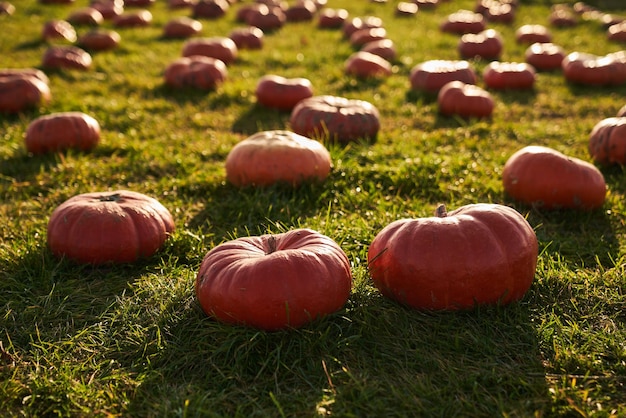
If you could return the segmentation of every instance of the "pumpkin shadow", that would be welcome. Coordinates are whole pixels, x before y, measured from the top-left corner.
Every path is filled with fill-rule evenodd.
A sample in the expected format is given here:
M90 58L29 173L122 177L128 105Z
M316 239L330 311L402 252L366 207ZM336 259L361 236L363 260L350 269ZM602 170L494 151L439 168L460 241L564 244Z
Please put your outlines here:
M281 110L263 106L257 103L251 106L236 119L231 128L233 132L249 135L259 132L273 130L289 130L289 122L291 110Z
M209 411L216 416L248 416L257 415L306 416L321 409L339 416L444 416L470 415L480 403L484 411L500 409L504 398L506 407L513 411L538 409L549 398L539 344L527 304L454 313L425 313L408 309L387 300L366 286L355 291L345 307L338 312L296 330L266 332L240 326L225 325L205 316L193 297L174 301L170 312L156 319L156 325L161 331L160 349L144 353L145 345L124 347L124 353L132 355L115 360L134 374L145 376L131 398L129 413L145 411L147 406L160 405L165 398L169 407L186 405L190 411ZM433 410L447 403L450 411ZM490 396L486 396L477 387L488 388ZM150 362L137 361L142 356L150 356ZM389 402L374 402L378 398Z

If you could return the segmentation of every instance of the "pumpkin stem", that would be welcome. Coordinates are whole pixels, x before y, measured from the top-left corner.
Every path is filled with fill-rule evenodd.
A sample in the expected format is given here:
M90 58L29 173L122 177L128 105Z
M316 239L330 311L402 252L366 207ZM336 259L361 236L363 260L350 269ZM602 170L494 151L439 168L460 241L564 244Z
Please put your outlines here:
M268 255L276 251L276 238L272 235L270 235L267 240L268 249L267 250L266 255Z
M441 218L443 218L447 216L447 212L444 204L440 204L436 209L435 212L435 216Z
M120 195L119 193L115 193L113 194L104 196L100 196L99 199L99 201L104 202L115 202L119 200L121 196Z

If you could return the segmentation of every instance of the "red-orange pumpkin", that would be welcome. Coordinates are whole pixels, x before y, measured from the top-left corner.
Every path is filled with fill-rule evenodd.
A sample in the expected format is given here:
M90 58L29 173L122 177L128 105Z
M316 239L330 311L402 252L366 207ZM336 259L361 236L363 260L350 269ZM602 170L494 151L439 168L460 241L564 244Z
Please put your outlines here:
M309 79L303 78L288 78L271 74L261 77L257 83L255 94L258 101L261 105L282 110L292 110L299 101L313 96L313 87Z
M225 242L211 249L203 259L198 272L195 286L197 298L204 312L222 322L243 325L269 331L301 327L317 319L338 311L345 305L351 292L352 280L349 260L338 244L329 237L309 229L296 229L284 233L245 237Z
M538 254L538 242L533 229L520 213L509 207L495 204L471 204L449 213L440 205L434 217L398 220L388 225L376 235L368 250L368 267L374 283L384 296L413 308L425 310L448 310L469 309L479 305L504 305L521 299L530 288L535 274Z
M466 118L484 118L492 115L495 104L491 95L485 90L478 86L471 84L467 84L460 81L453 81L444 85L440 90L437 97L440 113L447 116L456 115Z
M618 85L626 82L626 60L622 54L615 53L602 56L597 56L592 54L577 52L572 52L565 57L562 62L562 67L565 78L569 81L573 83L595 86L603 86Z
M199 0L192 6L193 16L197 18L217 19L223 17L227 13L230 8L230 2L226 0Z
M140 27L144 27L149 26L152 22L153 18L152 13L147 10L139 10L132 12L126 12L119 15L113 17L113 25L118 28Z
M604 119L596 124L593 128L590 134L588 148L591 156L593 160L601 164L626 164L626 116L624 117L613 117Z
M602 173L593 165L585 161L573 157L569 157L551 148L540 146L527 146L513 154L507 161L503 169L502 178L505 192L514 199L525 204L546 209L582 209L589 210L601 207L605 201L606 191L606 184Z
M347 9L322 8L319 13L317 23L317 27L325 29L337 29L342 27L345 23L349 16Z
M205 90L211 90L216 88L226 80L228 73L226 65L219 59L203 56L191 56L189 57L182 57L177 59L168 65L164 72L164 80L166 85L176 88L190 87Z
M487 29L476 34L472 34L470 33L462 35L457 47L460 55L463 59L479 58L486 59L498 59L502 53L503 47L503 41L499 33L493 29Z
M56 19L45 22L42 31L42 37L44 41L55 41L59 40L66 41L72 43L76 41L77 35L75 29L70 22L63 20Z
M82 25L97 26L103 23L104 17L101 12L93 7L84 7L73 11L68 17L67 20L70 23L74 25Z
M522 43L531 44L536 43L547 43L552 41L552 36L548 29L545 26L537 24L526 24L521 26L517 29L515 34L517 43Z
M350 37L349 41L352 46L358 48L368 43L388 38L387 37L387 32L385 28L379 27L377 28L368 28L360 29L354 32Z
M300 0L292 4L287 7L285 11L286 20L289 22L296 22L311 21L317 11L317 7L315 3L311 0Z
M378 55L364 51L358 51L349 56L344 65L346 73L361 78L373 78L390 76L392 73L392 67L390 62Z
M416 15L419 9L418 5L412 2L399 1L396 6L395 15L399 17L410 17Z
M92 0L89 6L94 8L100 12L105 20L112 19L124 13L124 0Z
M2 1L4 2L0 2L0 15L13 15L15 12L15 6L7 1Z
M35 69L0 69L0 113L18 113L27 109L49 102L51 99L51 93L48 84L48 77L42 72Z
M202 31L203 27L202 23L200 21L184 16L179 16L168 21L163 28L163 38L187 38L198 34Z
M63 257L81 263L98 265L108 263L127 263L134 262L141 258L150 256L160 249L168 237L175 229L174 221L169 211L154 198L136 192L125 190L89 193L77 195L64 202L53 211L48 224L47 237L48 245L54 256Z
M535 81L535 69L529 64L525 63L503 62L493 61L486 66L483 71L483 80L488 88L499 90L510 89L515 89L520 90L533 88Z
M290 117L290 124L293 131L304 136L318 138L325 138L342 143L360 140L368 140L375 139L380 128L380 117L378 109L372 104L366 101L328 95L310 97L299 102L292 111Z
M356 17L345 21L342 27L342 32L345 38L350 39L354 32L362 29L377 28L383 28L383 22L381 18L374 16L366 16L364 17Z
M86 70L90 68L92 64L92 58L90 54L84 50L78 47L68 45L66 46L52 46L48 48L44 54L42 61L42 66L51 69L71 69Z
M620 42L626 42L626 20L621 22L610 25L607 30L607 35L608 39L613 41Z
M264 41L264 34L262 30L256 27L248 26L249 27L237 28L233 29L228 37L234 41L238 49L262 49Z
M467 84L476 84L477 78L475 73L468 61L434 60L429 60L416 65L410 72L410 82L412 90L423 91L430 93L438 93L441 88L446 84L452 81L460 81Z
M477 33L481 32L486 29L486 23L483 15L469 10L460 10L447 16L447 18L440 24L440 30L443 32L458 34Z
M219 59L227 65L235 61L238 55L238 49L234 41L228 37L216 36L217 37L200 38L189 40L184 44L182 53L183 57L188 57L196 55L209 57Z
M98 121L92 117L82 112L61 112L38 117L30 123L25 134L25 143L27 151L34 154L41 154L49 152L60 151L68 149L75 149L83 151L88 151L96 147L100 140L100 136L101 130Z
M89 51L100 51L116 49L121 41L121 37L119 33L113 30L97 29L95 30L91 30L79 36L77 44Z
M263 4L259 4L258 7L250 9L245 16L245 22L251 26L257 27L266 32L277 30L285 24L286 18L284 11L277 7L269 7Z
M388 61L392 61L397 57L397 52L393 41L389 39L380 39L382 40L373 41L365 44L361 47L361 51L371 53L379 56Z
M545 71L560 69L562 68L562 63L566 55L564 50L561 46L551 43L532 43L527 49L525 53L525 60L528 64L532 65L535 69Z
M285 183L295 186L307 181L323 181L329 175L331 168L331 155L322 143L290 131L280 130L259 132L238 143L228 154L225 166L228 181L237 186L266 186L276 183Z

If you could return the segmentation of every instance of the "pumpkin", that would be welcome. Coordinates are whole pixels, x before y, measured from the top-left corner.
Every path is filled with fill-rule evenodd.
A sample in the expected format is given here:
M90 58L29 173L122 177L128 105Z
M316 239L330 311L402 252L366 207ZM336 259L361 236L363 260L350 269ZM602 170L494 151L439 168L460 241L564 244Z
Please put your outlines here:
M47 103L51 100L51 93L48 84L48 78L44 73L38 70L34 69L14 70L10 69L0 69L0 113L18 113L31 108Z
M517 42L523 44L544 43L548 43L552 41L552 36L549 30L545 26L537 24L526 24L521 26L516 30L515 35Z
M288 7L285 11L285 17L288 22L298 22L311 21L317 11L317 7L315 3L311 0L299 0L298 2L290 5Z
M256 27L248 26L249 27L234 28L229 35L229 38L233 40L238 49L262 49L264 42L264 34L262 30Z
M244 237L225 242L211 249L205 256L199 268L195 284L197 299L204 312L209 316L227 324L237 324L269 331L302 327L317 319L338 311L345 305L351 292L352 280L349 259L336 242L321 233L308 229L296 229L283 233Z
M192 7L193 17L198 18L202 18L215 19L223 17L227 13L230 8L230 3L226 0L198 0Z
M168 0L168 8L171 9L175 9L192 8L195 3L195 0Z
M494 101L490 94L482 88L472 84L464 83L460 81L451 81L443 86L439 91L437 99L440 113L447 116L456 115L466 118L483 118L491 116L495 105Z
M558 7L552 10L548 18L549 21L552 26L561 28L568 27L572 27L578 25L578 20L576 16L573 11L568 8L564 7Z
M626 165L626 116L618 117L605 118L596 124L590 133L588 146L589 152L593 160L601 164L617 164Z
M618 85L626 82L626 61L620 54L610 54L603 56L597 56L592 54L577 52L573 52L565 56L561 64L564 75L567 80L573 83L595 86L603 86Z
M366 101L328 95L310 97L299 102L292 111L290 117L290 125L292 130L297 133L309 137L322 137L342 143L361 140L370 140L375 139L380 128L380 117L378 109L372 104Z
M561 46L551 43L534 43L529 46L525 52L525 61L536 69L543 71L557 70L562 68L562 63L566 55L565 51Z
M410 17L416 15L419 9L418 5L411 2L399 1L396 6L395 15L399 17Z
M42 31L42 37L44 41L55 41L59 40L66 41L72 43L76 41L77 37L76 31L72 25L68 21L55 19L45 22Z
M503 42L499 33L493 29L487 29L476 34L472 34L470 33L462 35L457 46L458 51L461 57L465 59L475 58L490 59L498 59L502 53L503 47Z
M538 243L533 229L520 213L509 207L496 204L479 203L461 207L447 214L443 206L439 206L434 217L397 220L384 227L373 239L368 250L368 267L374 284L384 296L409 307L422 310L452 310L469 309L479 305L505 305L521 299L532 285L537 263Z
M235 186L267 186L277 183L285 183L295 186L308 181L323 181L329 175L331 168L331 158L329 153L322 143L290 131L280 130L257 132L235 145L228 155L226 161L226 172L228 181Z
M346 73L361 78L368 78L385 77L392 74L392 66L387 60L378 55L364 51L359 51L350 55L344 64Z
M149 257L158 251L175 228L173 219L169 211L155 199L140 193L126 190L119 190L110 192L97 192L80 194L70 198L57 207L50 216L47 231L47 242L52 253L58 257L64 257L79 263L98 265L108 263L132 263L143 257Z
M349 40L350 44L354 47L361 47L366 44L370 42L386 39L387 37L387 33L385 28L380 27L378 28L368 28L360 29L356 31L351 35Z
M330 8L324 8L320 10L317 21L318 28L329 29L338 29L342 27L345 23L349 16L349 12L345 9L339 8L340 9Z
M89 7L92 7L100 12L105 20L112 19L124 13L124 0L92 0Z
M604 203L606 192L606 185L602 173L593 165L585 161L565 155L551 148L540 146L527 146L514 153L507 161L504 167L502 175L504 189L509 196L522 203L545 209L580 209L589 210L601 207Z
M202 22L185 16L179 16L168 21L163 28L163 38L187 38L195 35L201 32L203 28Z
M96 30L91 30L79 36L77 43L81 47L91 51L103 51L117 48L117 47L121 41L121 37L118 32L111 30L98 29Z
M69 45L67 46L52 46L48 48L44 54L42 61L42 66L51 69L71 69L86 70L90 68L92 63L92 58L90 54L84 50L78 47Z
M443 32L456 34L479 33L486 29L486 23L483 15L469 10L461 10L448 15L446 19L440 24L440 30Z
M27 151L34 154L41 154L49 152L65 150L70 148L84 151L88 151L96 147L100 140L100 126L96 119L82 112L60 112L38 117L30 123L25 134L25 143Z
M15 12L15 6L9 2L3 1L1 2L0 3L0 15L13 15Z
M357 31L362 29L377 28L383 28L383 22L381 18L374 16L366 16L364 17L356 17L345 21L342 27L342 33L345 38L350 39L353 33Z
M150 11L146 10L138 10L138 11L123 13L114 17L112 21L114 26L118 28L123 28L144 27L148 26L152 23L153 17Z
M486 9L485 15L486 19L490 22L494 22L506 24L510 24L514 21L515 17L515 8L509 3L494 2Z
M100 11L92 7L84 7L74 11L68 16L67 21L74 25L100 26L104 21L104 17Z
M258 80L255 92L257 100L261 105L282 110L292 110L299 101L313 96L313 88L310 80L303 78L287 78L276 75L265 75Z
M417 6L418 4L418 8L424 10L431 10L435 9L438 5L440 1L441 0L412 0Z
M361 47L361 51L371 53L379 56L388 61L391 61L395 59L397 55L396 49L393 41L389 39L380 39L382 40L373 41L365 44Z
M618 111L616 115L618 117L626 117L626 105L623 105Z
M412 90L423 91L430 93L438 93L441 88L450 81L461 81L468 84L475 84L477 80L476 74L468 61L440 60L429 60L416 65L411 70L409 78Z
M609 40L619 42L626 42L626 21L622 21L622 22L614 24L608 27L607 32L607 36Z
M188 57L196 55L205 56L218 59L225 63L227 65L235 61L238 55L238 50L234 41L227 37L218 36L214 37L193 39L188 41L184 44L182 53L183 57Z
M520 90L533 88L535 81L535 69L529 64L525 63L503 62L493 61L486 66L483 71L483 79L487 87L498 90L509 89L515 89Z
M260 28L263 32L273 31L281 28L285 24L286 20L285 14L279 7L269 7L263 4L259 4L259 7L251 8L246 14L245 21L248 25Z
M224 82L228 75L227 68L223 61L215 58L200 56L191 56L178 58L167 66L164 72L164 80L166 85L176 88L182 88L189 87L204 90L211 90L216 88Z
M150 7L155 4L156 0L124 0L124 6L127 7Z

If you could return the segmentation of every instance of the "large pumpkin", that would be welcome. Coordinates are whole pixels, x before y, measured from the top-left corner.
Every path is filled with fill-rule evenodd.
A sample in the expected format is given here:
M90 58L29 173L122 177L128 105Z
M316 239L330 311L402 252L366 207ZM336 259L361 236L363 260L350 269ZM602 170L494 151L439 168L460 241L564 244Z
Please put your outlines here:
M64 202L53 211L48 224L47 239L49 248L55 256L64 257L80 263L99 265L107 263L125 263L134 262L141 258L153 255L164 243L175 227L171 213L154 198L132 191L118 190L113 192L89 193L77 195Z
M595 125L590 134L588 148L590 154L595 161L601 164L626 164L626 117L613 117L604 119Z
M428 310L447 310L468 309L478 305L506 304L521 299L531 286L536 268L538 252L537 238L532 228L520 213L509 207L495 204L471 204L449 213L441 206L434 217L397 220L388 225L376 235L368 250L368 266L375 286L387 297L414 308Z
M545 209L594 209L603 206L606 194L606 184L602 173L593 165L585 161L565 155L551 148L540 146L527 146L513 154L507 161L503 169L502 178L505 191L514 199L526 204Z
M237 186L245 186L250 185L265 186L280 182L287 183L295 186L305 181L322 181L329 175L331 168L331 158L329 153L322 143L289 131L277 130L259 132L247 138L235 145L228 155L226 161L226 170L228 181Z
M28 127L25 136L25 142L26 148L30 153L38 154L69 149L75 149L83 151L88 151L96 147L100 140L100 126L97 120L87 114L80 112L60 112L47 115L41 116L31 122Z
M599 56L587 53L576 52L572 52L563 59L561 64L565 78L570 82L575 83L593 86L603 86L618 85L626 82L626 60L623 54L616 53Z
M529 63L504 62L492 61L483 69L483 79L487 87L498 90L507 89L518 89L516 90L532 89L535 82L535 70Z
M380 118L378 109L372 104L366 101L335 96L325 95L323 96L314 96L300 101L293 109L290 116L290 124L293 131L302 135L310 137L325 137L343 143L365 139L375 139L380 128Z
M27 109L49 102L51 99L51 92L48 83L48 79L44 72L34 69L22 69L18 70L6 69L0 69L0 113L18 113Z
M258 101L261 105L282 110L291 110L302 100L313 96L313 87L309 79L300 77L290 78L270 74L261 77L257 83L255 94Z
M220 244L208 252L201 263L196 280L196 292L199 303L206 314L226 323L245 325L265 330L275 330L301 327L318 318L332 313L342 308L350 295L352 280L349 260L339 245L330 238L311 229L297 229L283 233L239 238Z

